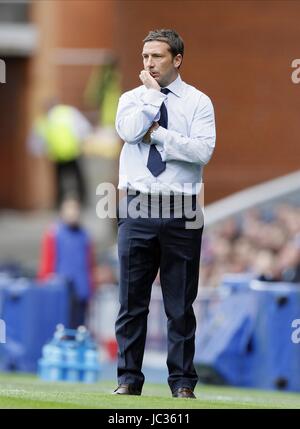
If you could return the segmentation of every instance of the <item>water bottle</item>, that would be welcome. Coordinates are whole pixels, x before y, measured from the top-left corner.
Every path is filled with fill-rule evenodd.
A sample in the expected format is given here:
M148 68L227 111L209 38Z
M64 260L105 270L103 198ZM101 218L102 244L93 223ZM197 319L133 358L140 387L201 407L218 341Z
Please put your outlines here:
M79 326L76 331L75 338L75 339L77 342L82 344L88 340L89 336L89 334L87 328L84 326Z
M77 382L81 379L80 378L78 355L78 347L76 343L72 341L73 342L70 341L65 344L64 349L64 364L65 370L64 379L69 382Z
M63 325L57 325L57 327L52 340L43 347L42 352L42 357L39 361L39 374L42 379L49 381L58 381L62 380L70 382L77 382L82 381L87 383L91 383L98 380L100 372L99 357L97 347L85 326L80 326L77 330L65 329Z
M58 381L62 380L63 367L62 366L63 362L62 361L62 349L59 343L55 344L51 345L52 349L50 358L48 362L49 362L50 368L50 380L54 381Z
M52 341L44 346L42 352L42 358L39 362L40 375L44 380L53 381L60 381L62 378L63 367L62 366L62 350L59 343Z
M96 348L92 348L90 347L85 350L84 355L82 381L86 383L92 383L97 381L99 377L100 367L98 357L99 359L98 351Z

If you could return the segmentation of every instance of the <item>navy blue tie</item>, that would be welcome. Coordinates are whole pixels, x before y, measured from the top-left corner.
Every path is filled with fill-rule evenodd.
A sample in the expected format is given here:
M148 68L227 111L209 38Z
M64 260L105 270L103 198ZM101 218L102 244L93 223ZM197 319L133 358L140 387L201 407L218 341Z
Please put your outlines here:
M152 175L156 177L162 173L166 168L166 162L162 161L161 155L157 149L155 144L151 144L150 147L148 159L147 164L147 168L151 171ZM158 122L159 125L167 129L168 127L168 116L167 109L165 105L165 103L162 103L160 110L160 118ZM162 88L161 91L162 93L167 94L171 91L170 90L166 88Z

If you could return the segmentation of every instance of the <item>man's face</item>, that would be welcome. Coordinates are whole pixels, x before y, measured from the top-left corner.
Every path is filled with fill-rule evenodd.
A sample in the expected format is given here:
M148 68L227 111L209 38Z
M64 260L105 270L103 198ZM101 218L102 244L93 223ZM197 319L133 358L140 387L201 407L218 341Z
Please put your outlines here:
M169 49L170 49L168 44L164 42L158 41L151 41L144 44L142 55L144 67L145 70L150 72L151 76L156 80L161 87L165 87L166 86L176 79L178 72L178 67L183 59L179 53L176 57L173 57Z
M65 223L70 226L78 226L80 222L80 208L79 203L75 200L70 199L65 201L64 201L61 208L61 217L64 222Z

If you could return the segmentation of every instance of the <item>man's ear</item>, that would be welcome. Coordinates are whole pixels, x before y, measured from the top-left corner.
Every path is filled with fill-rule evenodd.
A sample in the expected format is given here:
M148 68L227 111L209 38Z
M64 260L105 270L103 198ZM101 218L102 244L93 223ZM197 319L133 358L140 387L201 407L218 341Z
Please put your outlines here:
M173 61L173 63L175 67L176 68L178 69L181 65L183 59L181 54L177 54L174 58Z

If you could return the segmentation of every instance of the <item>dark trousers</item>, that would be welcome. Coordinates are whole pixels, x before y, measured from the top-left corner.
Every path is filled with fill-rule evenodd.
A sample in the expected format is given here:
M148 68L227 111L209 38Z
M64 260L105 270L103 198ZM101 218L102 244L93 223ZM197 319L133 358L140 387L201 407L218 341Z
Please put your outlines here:
M86 201L86 192L85 183L82 171L80 158L64 162L59 162L55 163L56 177L56 204L58 208L67 194L75 194L79 200L82 205L84 205Z
M70 309L69 324L68 328L72 329L76 329L80 326L86 325L85 324L86 314L88 305L88 301L86 300L82 300L78 298L75 296L73 296L70 301Z
M141 370L146 337L148 311L152 284L159 269L164 305L168 321L168 351L167 364L169 373L168 382L172 392L180 387L186 387L195 388L198 378L193 364L196 322L192 305L197 295L201 242L203 227L195 229L186 229L185 218L175 218L171 215L169 219L160 218L119 218L118 245L120 268L120 308L116 323L116 335L119 349L118 360L118 382L134 384L136 388L141 390L144 382L144 376Z

